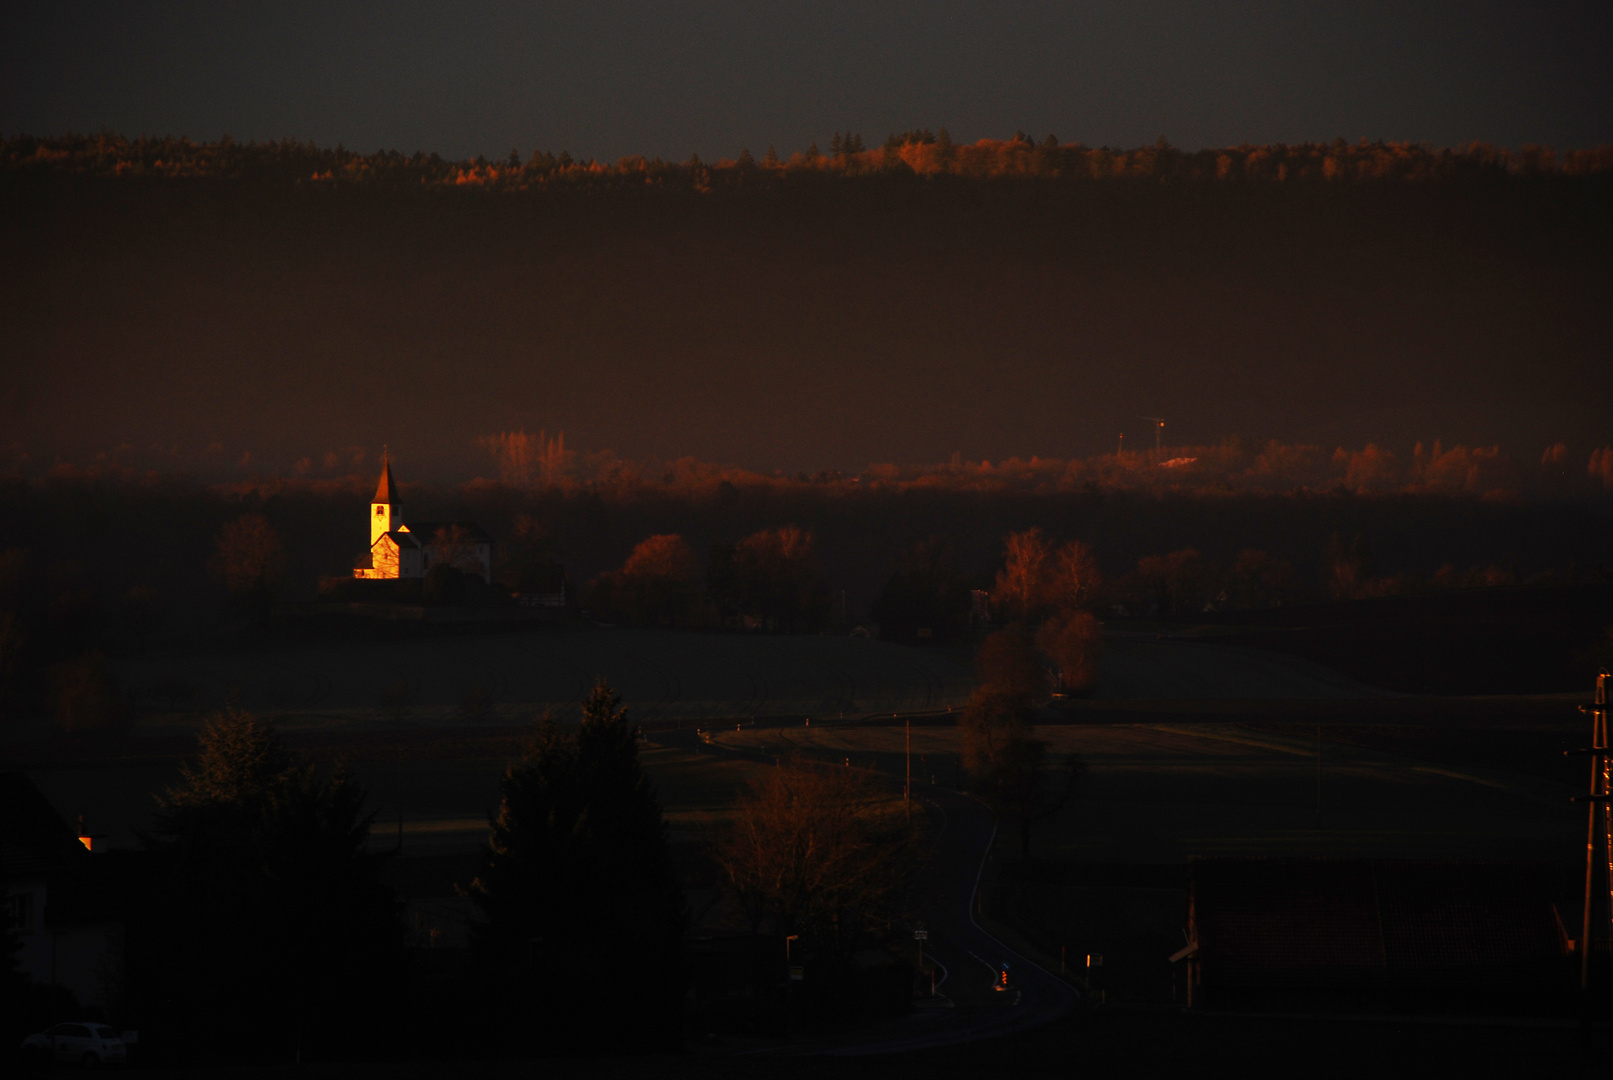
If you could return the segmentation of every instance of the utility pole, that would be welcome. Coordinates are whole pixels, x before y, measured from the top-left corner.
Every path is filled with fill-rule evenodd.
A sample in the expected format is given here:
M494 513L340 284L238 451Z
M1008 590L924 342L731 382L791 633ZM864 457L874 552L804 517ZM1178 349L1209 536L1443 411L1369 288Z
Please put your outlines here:
M1588 1034L1591 1017L1591 958L1595 948L1594 934L1613 938L1613 806L1613 786L1610 782L1610 754L1607 717L1607 691L1610 674L1605 670L1598 674L1593 707L1579 707L1593 718L1592 746L1564 753L1571 755L1584 754L1591 757L1589 793L1573 800L1588 803L1588 822L1584 898L1579 942L1582 1034ZM1601 889L1596 888L1598 870L1602 876ZM1598 906L1602 908L1600 918L1596 918Z
M1165 422L1163 418L1142 416L1137 418L1146 420L1152 423L1154 427L1156 436L1156 460L1160 455L1162 444L1161 432Z
M911 789L911 717L905 721L906 737L906 778L904 786L904 807L906 811L909 824L911 823L911 805L910 801Z

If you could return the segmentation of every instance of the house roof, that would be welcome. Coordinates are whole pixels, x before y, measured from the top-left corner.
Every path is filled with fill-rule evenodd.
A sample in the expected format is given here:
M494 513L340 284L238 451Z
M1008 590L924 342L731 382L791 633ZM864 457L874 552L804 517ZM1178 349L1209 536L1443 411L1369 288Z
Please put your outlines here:
M372 503L392 503L392 492L395 485L390 468L390 462L385 460L378 484Z
M424 544L430 544L439 530L459 528L465 531L467 543L489 544L493 542L492 537L476 523L471 521L421 521L409 523L406 528L416 536L422 538Z
M50 873L89 855L78 840L76 832L22 772L0 772L0 877L11 880Z
M1553 904L1560 913L1571 909L1572 885L1554 864L1373 860L1268 859L1196 859L1190 867L1196 935L1207 978L1226 986L1358 986L1391 982L1456 982L1479 969L1538 963L1563 954Z

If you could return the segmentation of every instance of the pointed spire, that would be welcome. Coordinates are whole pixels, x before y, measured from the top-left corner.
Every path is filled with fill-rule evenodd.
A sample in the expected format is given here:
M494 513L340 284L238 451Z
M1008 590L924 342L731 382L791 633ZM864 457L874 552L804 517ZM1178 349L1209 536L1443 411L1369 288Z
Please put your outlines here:
M390 468L389 452L383 452L383 468L372 503L381 503L390 504L392 500L392 493L394 482Z

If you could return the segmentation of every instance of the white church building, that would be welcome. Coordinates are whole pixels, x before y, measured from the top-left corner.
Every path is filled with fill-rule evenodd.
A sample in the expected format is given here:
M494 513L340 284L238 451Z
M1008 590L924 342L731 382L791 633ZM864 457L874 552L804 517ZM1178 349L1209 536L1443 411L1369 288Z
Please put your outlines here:
M436 521L405 524L394 495L396 486L387 458L370 508L370 543L368 559L353 569L354 578L363 579L424 578L433 566L447 563L490 584L492 580L493 539L473 521Z

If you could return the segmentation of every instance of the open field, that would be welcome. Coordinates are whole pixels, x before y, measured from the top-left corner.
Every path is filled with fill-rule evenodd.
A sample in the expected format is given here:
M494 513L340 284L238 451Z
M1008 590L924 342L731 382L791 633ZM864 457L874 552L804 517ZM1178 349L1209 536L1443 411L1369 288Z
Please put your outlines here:
M1150 633L1110 633L1106 637L1096 698L1107 700L1165 699L1356 699L1383 696L1384 692L1302 658L1264 650L1217 643L1163 639Z
M606 674L653 740L644 757L660 787L676 836L690 841L710 831L756 761L715 757L691 732L704 726L715 744L767 759L796 751L901 775L902 729L871 722L882 713L933 711L913 728L914 774L922 783L959 784L955 732L946 714L966 698L972 680L962 655L852 638L756 636L603 630L438 636L397 641L323 641L290 648L156 655L124 665L124 685L139 688L176 674L196 688L186 710L147 715L129 735L109 740L48 739L11 743L7 756L31 773L62 811L122 847L150 822L151 793L172 782L203 714L231 698L276 722L289 741L319 761L347 760L372 793L380 833L396 843L400 810L406 851L436 852L479 840L504 764L516 755L526 722L544 707L571 717L594 674ZM1097 699L1065 703L1039 731L1057 753L1081 753L1091 768L1079 801L1037 831L1037 854L1057 860L1176 863L1190 854L1363 854L1477 858L1539 856L1541 843L1574 858L1567 795L1583 781L1559 753L1582 742L1581 721L1566 698L1456 699L1388 695L1301 659L1254 649L1135 636L1112 637ZM413 688L406 719L387 719L379 701L385 686L401 680ZM496 704L479 722L458 719L459 702L475 685L488 689ZM1322 825L1316 829L1316 724L1323 729Z
M1023 863L1016 823L1005 821L982 881L982 918L994 934L1053 970L1065 956L1106 955L1099 985L1115 1001L1164 1005L1174 1001L1176 974L1164 959L1183 945L1189 858L1199 856L1545 861L1568 865L1583 858L1584 812L1569 796L1584 790L1583 759L1566 759L1561 751L1583 744L1585 723L1571 701L1557 698L1445 699L1381 697L1302 700L1246 699L1090 701L1074 703L1035 730L1056 755L1079 753L1089 768L1073 802L1032 829L1032 863ZM711 734L712 743L736 752L772 756L791 754L881 771L898 784L907 764L905 723L886 719L857 725L728 730ZM959 781L957 728L944 716L913 723L911 738L916 793Z
M313 760L327 764L344 761L368 792L377 817L372 832L373 850L395 847L401 834L406 856L437 856L476 848L487 833L487 814L497 808L502 771L518 755L525 728L485 728L469 733L412 726L408 729L315 731L291 728L281 732L287 744ZM7 765L22 768L70 821L81 815L102 848L136 847L139 833L152 827L155 794L179 780L181 761L194 754L195 743L187 737L134 737L91 745L88 753L66 754L51 746L16 747ZM698 842L706 837L759 764L648 743L641 758L656 783L676 842Z
M461 701L478 688L493 700L492 722L522 721L547 708L571 717L597 676L608 677L641 722L651 724L712 717L798 714L818 716L943 707L965 699L972 683L965 655L847 637L676 633L615 628L313 640L305 644L248 650L170 652L128 661L119 671L127 687L141 691L175 679L190 688L195 709L214 709L231 700L251 710L300 722L377 718L383 715L382 698L390 688L404 688L411 722L437 724L455 719Z
M1121 710L1092 705L1071 713L1079 719L1037 726L1055 755L1079 753L1090 768L1076 800L1036 830L1033 853L1041 859L1090 863L1177 864L1194 854L1493 859L1576 858L1582 852L1582 812L1568 801L1585 779L1561 752L1584 741L1581 719L1569 702L1519 699L1511 708L1450 703L1413 714L1399 698L1311 711L1302 702L1263 707L1230 702L1210 711L1179 701ZM879 725L730 729L712 735L718 745L777 755L797 753L901 775L906 763L904 726L887 721ZM958 782L956 728L943 718L912 727L913 773L918 784ZM1321 734L1321 828L1318 817L1317 735Z
M231 695L275 721L287 743L319 763L348 762L377 811L371 850L400 850L388 873L419 922L462 926L468 903L454 891L472 877L504 768L518 754L529 718L547 706L571 716L594 671L611 675L630 710L648 726L642 757L659 790L696 908L706 912L719 895L701 850L724 826L747 781L789 754L880 772L897 791L905 769L909 712L916 790L961 785L955 715L971 686L962 656L849 638L701 635L618 630L457 636L387 642L326 642L295 649L150 658L123 671L128 684L178 671L197 683L192 709L146 716L129 735L97 740L50 737L9 743L8 754L70 819L79 814L104 847L130 847L151 823L152 795L177 779L203 713ZM1033 850L1047 881L1016 881L1017 835L1005 830L986 878L986 915L1007 923L1044 956L1062 943L1109 953L1117 980L1130 956L1144 967L1170 951L1180 931L1186 859L1197 854L1575 861L1582 856L1583 818L1568 797L1584 787L1579 765L1561 752L1584 742L1584 725L1571 696L1451 698L1384 693L1299 658L1224 644L1117 635L1110 641L1099 695L1045 709L1036 732L1056 754L1080 753L1089 768L1075 801L1033 830ZM402 678L419 689L406 719L386 719L375 700L388 681ZM458 700L477 684L495 688L497 708L476 722L458 718ZM301 701L274 697L286 684L312 687ZM1138 1000L1158 999L1157 979Z
M399 723L434 727L462 722L462 703L473 693L484 692L492 706L475 724L499 726L523 722L546 709L567 720L598 676L608 677L641 723L654 727L725 718L808 715L822 721L879 713L936 710L962 705L974 685L968 657L963 650L923 649L852 637L703 634L612 628L312 641L296 646L160 653L126 661L120 667L122 682L151 708L163 708L162 687L177 684L185 695L183 712L150 715L142 727L153 732L232 702L289 726L316 727ZM1110 636L1098 696L1107 699L1281 699L1368 698L1381 692L1304 659L1250 648L1133 634Z

